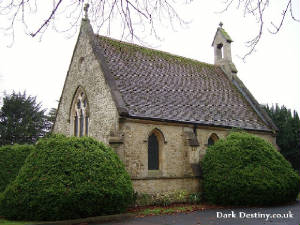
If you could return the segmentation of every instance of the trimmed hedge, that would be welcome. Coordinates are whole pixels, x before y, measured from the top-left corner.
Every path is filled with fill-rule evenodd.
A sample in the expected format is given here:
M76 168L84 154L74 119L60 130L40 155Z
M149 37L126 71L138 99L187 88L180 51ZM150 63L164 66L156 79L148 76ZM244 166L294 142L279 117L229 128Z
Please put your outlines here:
M32 150L34 147L31 145L20 145L16 144L14 145L9 145L1 146L0 149L0 193L4 191L6 187L10 182L14 180L18 173L20 169L23 165L26 158Z
M206 201L216 204L227 205L271 205L289 202L295 200L299 191L299 177L290 164L271 144L259 137L242 132L233 132L224 140L220 140L206 150L207 152L202 161L203 177L203 196Z
M118 213L123 212L132 201L134 193L131 180L122 163L115 152L109 147L91 138L87 137L78 138L74 137L69 138L62 135L56 135L49 138L44 138L37 143L36 147L27 158L16 179L10 184L7 187L0 198L0 214L9 219L26 220L59 220L80 218Z

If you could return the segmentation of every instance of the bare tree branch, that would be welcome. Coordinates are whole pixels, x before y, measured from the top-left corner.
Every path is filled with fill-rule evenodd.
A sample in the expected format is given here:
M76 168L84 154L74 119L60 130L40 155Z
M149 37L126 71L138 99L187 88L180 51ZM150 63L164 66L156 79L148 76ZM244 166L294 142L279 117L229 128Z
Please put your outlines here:
M60 32L75 33L79 23L80 19L83 15L83 7L85 3L89 3L89 18L97 33L105 31L108 35L117 28L119 33L121 30L121 37L134 39L142 43L142 35L152 35L159 40L160 38L156 29L161 26L167 26L175 30L177 25L183 26L187 24L180 16L177 12L176 7L177 0L52 0L53 4L49 6L48 11L44 11L45 5L48 1L26 0L0 0L0 18L1 24L0 30L7 35L11 35L13 44L15 32L14 31L16 24L21 24L25 28L25 32L33 37L39 36L40 37L47 31L50 25L56 31ZM267 27L269 24L266 19L265 13L266 9L270 8L269 4L270 0L223 0L224 8L220 13L223 13L235 5L237 10L242 10L244 16L250 16L254 18L258 24L258 30L256 36L245 43L248 49L247 53L241 58L244 60L255 51L258 44L266 30L274 34L278 33L281 29L288 15L295 21L300 22L294 15L293 11L292 0L281 0L284 4L284 9L281 14L279 23L270 22L271 30ZM40 24L36 24L36 21L41 21L40 17L45 14L49 16ZM194 0L182 0L185 5Z
M2 27L6 32L14 37L14 28L18 17L19 24L23 24L28 34L33 37L40 36L47 30L50 24L54 30L61 32L66 32L78 28L79 20L83 14L83 5L88 2L90 6L89 13L89 18L99 34L100 30L105 30L109 34L117 26L122 27L122 37L128 37L132 39L141 40L139 31L143 30L145 34L147 30L157 38L159 38L156 31L160 23L167 21L172 28L175 29L175 24L183 25L187 23L179 16L174 7L176 1L172 0L84 0L53 0L52 8L48 12L48 17L38 26L31 22L41 20L39 13L44 7L43 3L32 0L0 0L0 17L1 21L5 20L7 25ZM184 0L185 5L193 0Z
M263 35L265 28L265 10L270 7L269 4L269 0L225 0L224 5L224 9L219 13L223 13L229 10L235 2L238 10L243 8L243 14L245 18L248 14L249 15L255 18L258 25L258 31L256 36L245 43L248 50L241 58L243 61L256 50L256 48ZM290 10L290 15L293 20L299 22L299 19L296 19L293 13L292 0L288 0L280 16L280 21L277 26L272 20L270 24L275 31L271 31L268 27L267 31L273 34L277 34L281 29L288 13Z
M263 16L263 12L267 3L267 2L263 4L261 1L258 1L258 5L259 21L259 31L256 37L251 40L247 42L246 41L246 45L249 49L249 50L242 58L242 59L245 63L246 58L254 51L257 45L261 38L263 31L264 23ZM251 11L250 10L251 14L253 11L253 7Z
M290 8L291 4L291 0L290 0L286 6L285 10L282 13L281 21L280 22L279 26L276 26L272 21L271 24L275 29L275 31L272 31L268 29L270 33L275 34L277 34L280 30L282 26L286 15L289 8Z
M36 32L32 33L29 34L33 37L35 37L46 25L47 27L50 21L54 16L58 8L62 1L63 0L58 0L60 1L56 4L55 8L54 8L49 16L45 21L38 29Z
M294 13L293 15L293 10L292 1L290 1L290 12L291 18L295 21L300 22L300 20L295 18Z

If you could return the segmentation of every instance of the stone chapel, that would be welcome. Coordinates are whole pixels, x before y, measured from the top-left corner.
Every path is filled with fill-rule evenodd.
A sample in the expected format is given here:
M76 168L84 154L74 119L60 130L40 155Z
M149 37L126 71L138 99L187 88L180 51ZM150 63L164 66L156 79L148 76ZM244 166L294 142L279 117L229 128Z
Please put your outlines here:
M199 177L199 162L205 153L207 146L214 144L218 139L223 138L234 128L242 129L265 139L276 146L276 127L265 111L261 107L238 77L237 70L232 61L231 54L231 46L232 40L220 24L214 37L212 45L215 57L214 64L210 64L155 50L94 34L89 21L86 17L82 22L78 39L73 54L60 99L56 119L53 130L56 133L62 133L68 136L91 136L111 146L117 153L124 164L131 177L135 190L140 193L154 193L181 190L185 190L191 193L199 191L200 186Z

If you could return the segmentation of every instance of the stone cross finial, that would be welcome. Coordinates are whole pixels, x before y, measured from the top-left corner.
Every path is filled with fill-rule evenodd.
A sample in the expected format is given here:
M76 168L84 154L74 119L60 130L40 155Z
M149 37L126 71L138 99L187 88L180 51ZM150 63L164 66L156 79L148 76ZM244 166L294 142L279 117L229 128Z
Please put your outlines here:
M223 24L221 21L219 24L220 29L221 27L222 29Z
M88 19L88 13L89 5L87 2L84 7L85 17L85 19Z

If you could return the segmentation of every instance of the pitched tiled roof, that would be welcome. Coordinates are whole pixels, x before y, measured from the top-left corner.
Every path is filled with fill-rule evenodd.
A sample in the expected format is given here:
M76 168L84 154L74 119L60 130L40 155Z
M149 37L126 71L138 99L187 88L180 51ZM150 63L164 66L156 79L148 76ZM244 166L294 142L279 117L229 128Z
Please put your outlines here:
M121 100L128 117L155 120L159 120L199 124L204 125L228 127L235 127L252 130L271 131L270 127L260 118L240 92L233 84L219 66L208 64L163 52L134 45L100 36L96 36L97 46L101 48L101 58L104 59L106 68L106 77L112 80Z

